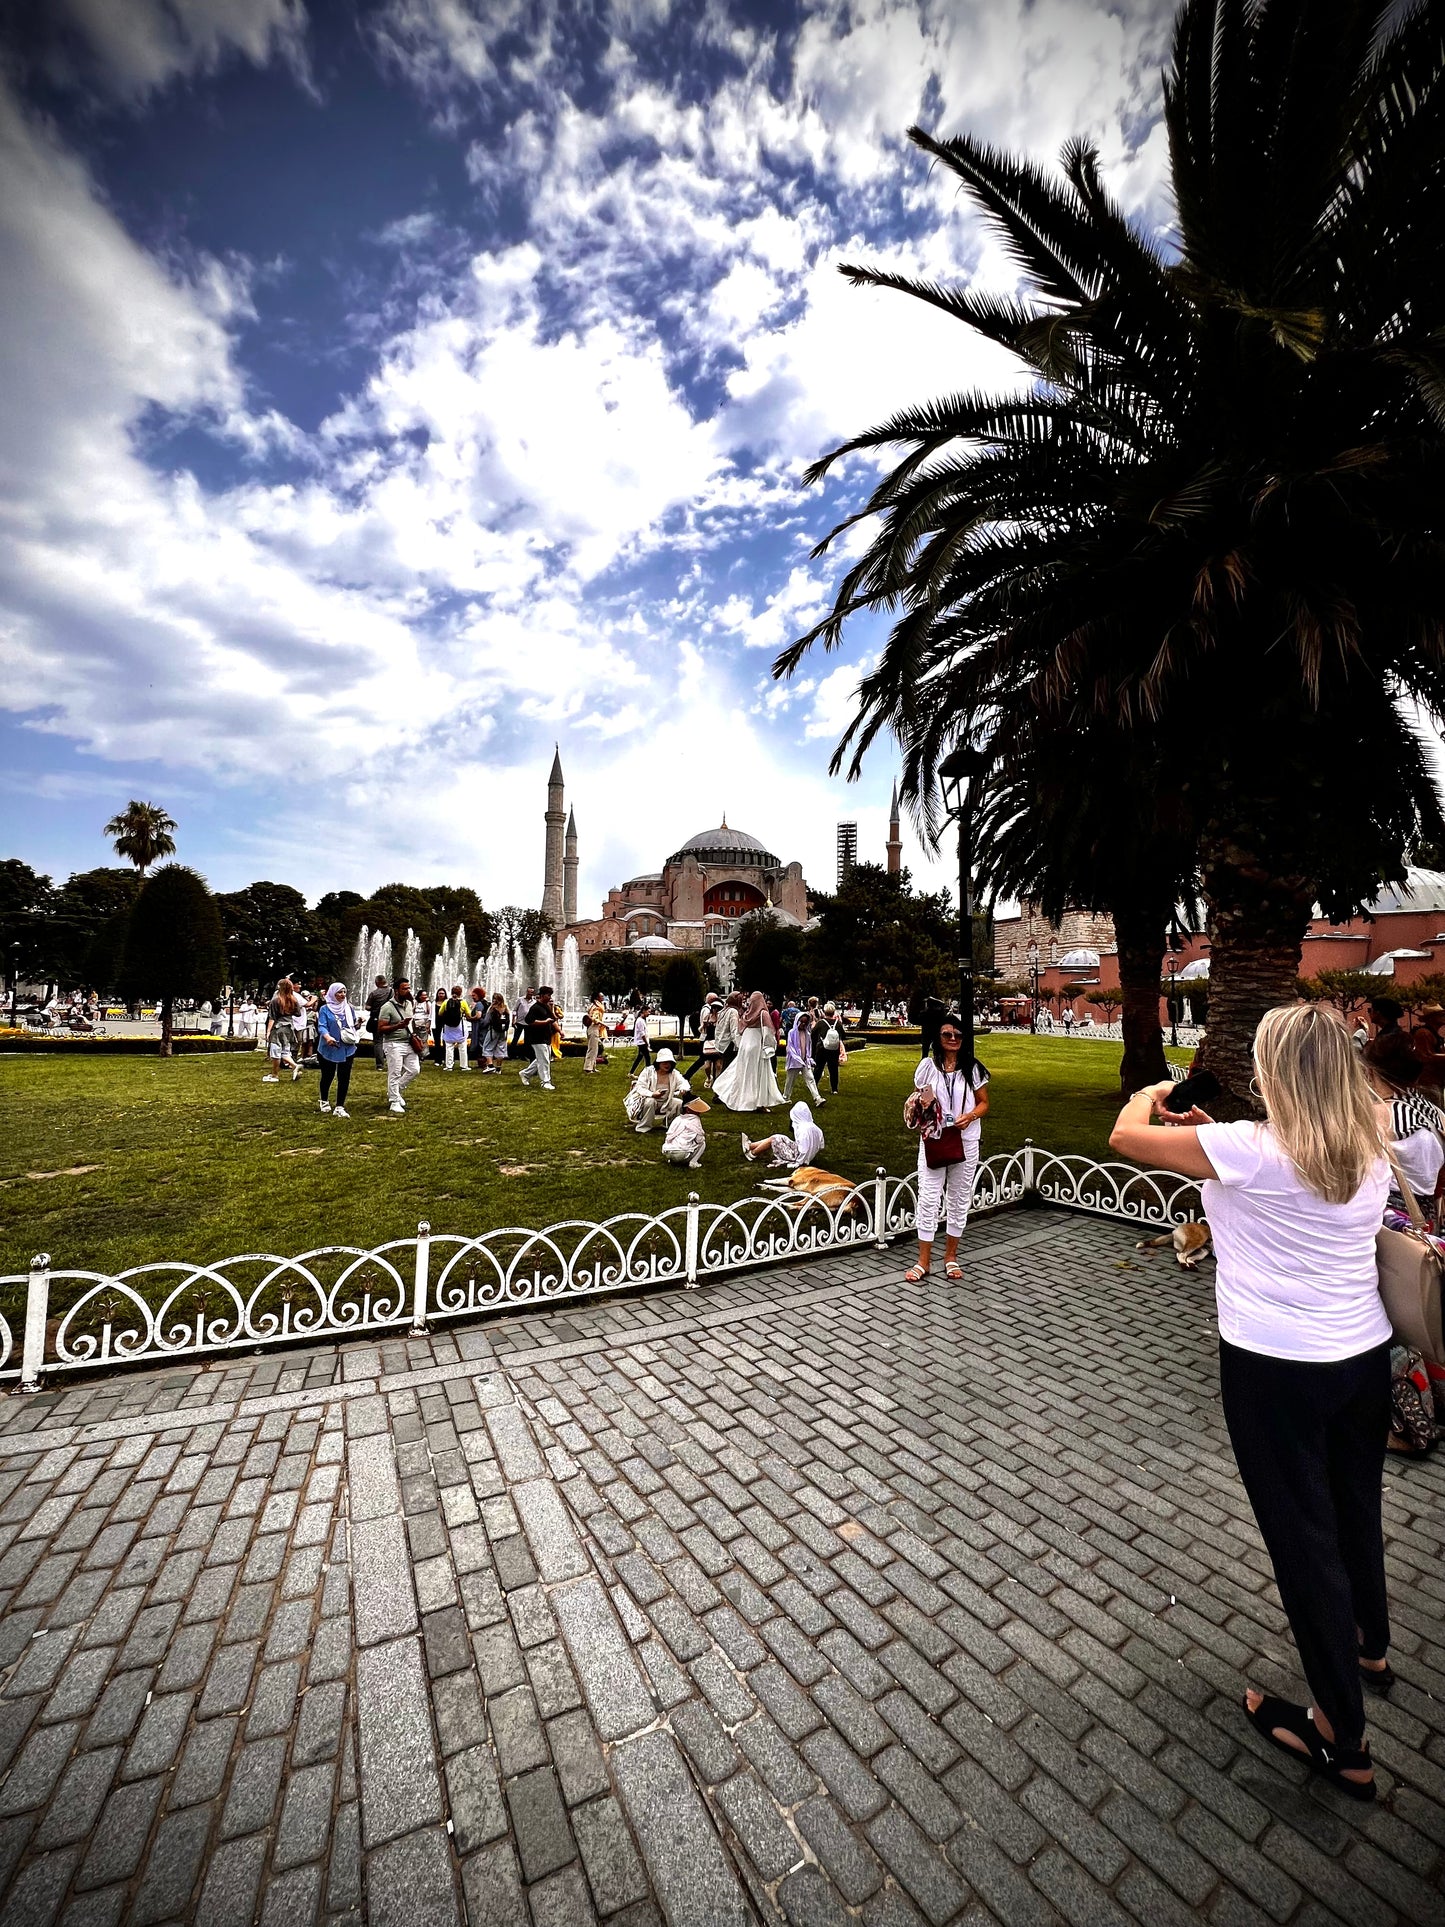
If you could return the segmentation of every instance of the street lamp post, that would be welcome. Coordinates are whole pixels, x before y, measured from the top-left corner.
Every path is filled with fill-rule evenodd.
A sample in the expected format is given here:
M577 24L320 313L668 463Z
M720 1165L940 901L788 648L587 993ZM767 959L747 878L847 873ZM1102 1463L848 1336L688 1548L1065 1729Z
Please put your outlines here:
M972 819L978 784L990 761L986 753L966 744L956 749L939 764L937 772L947 814L957 825L959 882L959 1013L963 1035L960 1062L971 1067L974 1057L975 1041L973 930L974 903L972 873Z
M1171 952L1166 961L1166 967L1169 979L1169 1007L1170 1013L1171 1047L1178 1048L1177 1024L1176 978L1179 966L1177 956Z
M1031 1006L1030 1027L1031 1033L1037 1033L1038 1023L1039 990L1041 969L1039 946L1036 941L1031 941L1026 949L1031 979Z

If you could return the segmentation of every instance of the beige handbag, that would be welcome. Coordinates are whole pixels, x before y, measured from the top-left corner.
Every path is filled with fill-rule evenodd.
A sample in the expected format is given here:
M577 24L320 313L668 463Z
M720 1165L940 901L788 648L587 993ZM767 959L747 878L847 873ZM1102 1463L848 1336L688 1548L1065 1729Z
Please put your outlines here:
M1425 1217L1407 1181L1393 1159L1394 1179L1413 1225L1410 1231L1383 1228L1375 1235L1380 1295L1398 1341L1421 1352L1427 1362L1445 1367L1445 1339L1442 1335L1441 1294L1445 1261L1425 1234Z

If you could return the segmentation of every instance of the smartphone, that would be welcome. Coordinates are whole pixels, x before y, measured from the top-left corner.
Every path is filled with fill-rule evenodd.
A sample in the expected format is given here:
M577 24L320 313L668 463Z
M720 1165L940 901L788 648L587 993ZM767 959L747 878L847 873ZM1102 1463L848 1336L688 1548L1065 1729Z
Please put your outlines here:
M1163 1108L1175 1114L1186 1114L1196 1106L1203 1106L1220 1095L1223 1087L1215 1074L1205 1068L1187 1076L1176 1084L1163 1101Z

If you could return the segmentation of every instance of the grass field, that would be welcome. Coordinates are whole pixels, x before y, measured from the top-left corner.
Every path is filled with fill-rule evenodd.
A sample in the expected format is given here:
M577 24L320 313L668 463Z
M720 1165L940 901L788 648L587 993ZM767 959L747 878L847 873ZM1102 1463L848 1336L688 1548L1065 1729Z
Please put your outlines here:
M263 1086L260 1055L179 1059L0 1057L0 1272L22 1272L34 1251L49 1250L56 1267L109 1270L161 1258L210 1260L257 1249L285 1254L328 1243L367 1245L412 1234L423 1217L438 1231L472 1233L508 1224L538 1227L569 1218L601 1219L623 1210L657 1211L697 1190L706 1200L729 1201L752 1190L759 1174L740 1160L738 1133L767 1129L761 1117L741 1119L714 1107L705 1162L695 1173L662 1164L659 1135L637 1137L621 1115L630 1051L593 1079L571 1058L558 1067L556 1096L520 1086L515 1066L499 1079L428 1070L411 1087L406 1117L386 1114L383 1078L362 1058L354 1075L348 1123L318 1113L316 1077ZM1118 1045L1000 1034L980 1039L980 1055L993 1073L984 1154L1015 1147L1030 1135L1045 1148L1102 1156L1117 1107ZM851 1177L905 1169L915 1153L900 1117L916 1061L911 1049L874 1045L849 1059L839 1097L820 1116L828 1141L822 1163Z

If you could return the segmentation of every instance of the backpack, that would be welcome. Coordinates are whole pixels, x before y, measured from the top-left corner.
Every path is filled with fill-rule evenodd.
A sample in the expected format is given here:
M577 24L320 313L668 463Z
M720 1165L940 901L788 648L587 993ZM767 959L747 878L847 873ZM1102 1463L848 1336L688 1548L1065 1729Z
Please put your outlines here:
M448 998L442 1009L442 1021L445 1027L454 1028L460 1026L462 1019L462 1012L461 1001L454 996Z

